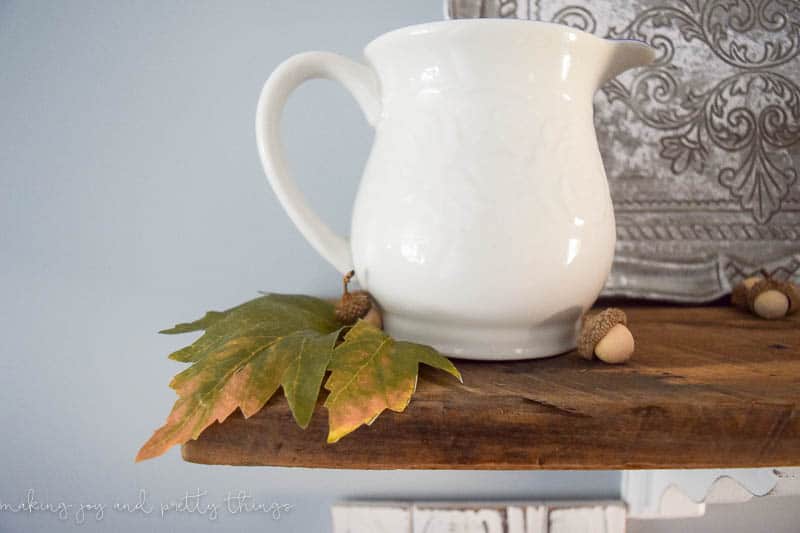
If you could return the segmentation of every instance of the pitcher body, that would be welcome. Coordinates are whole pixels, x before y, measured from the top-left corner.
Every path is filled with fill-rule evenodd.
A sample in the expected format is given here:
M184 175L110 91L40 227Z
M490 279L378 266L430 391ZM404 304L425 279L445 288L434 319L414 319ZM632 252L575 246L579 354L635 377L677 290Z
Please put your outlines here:
M316 247L342 271L353 265L361 286L375 297L383 310L386 331L399 339L428 344L450 356L481 359L519 359L554 355L574 348L581 315L595 301L611 268L615 240L614 213L593 126L592 94L605 77L648 56L650 50L638 43L631 51L641 55L618 58L609 42L561 26L523 21L475 20L427 24L390 32L366 46L367 76L349 83L375 129L375 140L356 198L349 241L317 240Z

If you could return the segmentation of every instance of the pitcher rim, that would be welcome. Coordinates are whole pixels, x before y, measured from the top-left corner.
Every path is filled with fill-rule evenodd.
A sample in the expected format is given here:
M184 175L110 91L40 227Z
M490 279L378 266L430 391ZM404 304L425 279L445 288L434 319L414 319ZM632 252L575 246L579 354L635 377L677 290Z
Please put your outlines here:
M490 26L507 25L547 27L561 34L570 33L591 38L592 40L617 42L622 41L629 41L646 44L642 41L634 39L606 39L580 29L552 22L523 19L477 18L473 19L452 19L422 23L401 27L384 33L372 39L364 48L365 54L376 45L385 41L392 40L402 37L412 37L426 35L440 31L446 27L461 26Z

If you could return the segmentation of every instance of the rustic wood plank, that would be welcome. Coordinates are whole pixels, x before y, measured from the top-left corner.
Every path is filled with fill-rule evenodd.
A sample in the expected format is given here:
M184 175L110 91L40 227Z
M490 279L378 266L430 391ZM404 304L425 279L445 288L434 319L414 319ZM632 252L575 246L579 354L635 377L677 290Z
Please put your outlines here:
M442 373L423 369L416 395L405 413L384 413L369 427L363 427L334 445L325 444L327 418L321 406L306 431L296 427L283 397L272 400L264 410L246 421L238 414L207 429L198 440L183 445L183 459L195 463L373 469L574 469L705 468L800 465L800 320L797 316L781 321L764 321L729 307L700 307L624 305L637 343L637 354L627 366L611 366L583 360L574 353L542 360L492 363L455 361L465 377L463 386Z

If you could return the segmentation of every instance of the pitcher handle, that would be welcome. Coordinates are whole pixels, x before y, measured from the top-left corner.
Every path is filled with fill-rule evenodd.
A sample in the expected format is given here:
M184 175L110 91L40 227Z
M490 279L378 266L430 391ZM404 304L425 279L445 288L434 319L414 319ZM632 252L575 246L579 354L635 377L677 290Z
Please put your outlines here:
M258 103L256 117L256 136L261 161L270 184L282 206L301 233L317 252L342 274L354 269L349 240L337 234L313 211L291 176L286 160L280 132L280 124L285 104L291 92L305 81L314 78L336 80L348 89L360 106L368 122L374 126L380 112L379 82L375 73L370 67L337 54L324 52L309 52L296 55L288 59L276 68L264 85Z

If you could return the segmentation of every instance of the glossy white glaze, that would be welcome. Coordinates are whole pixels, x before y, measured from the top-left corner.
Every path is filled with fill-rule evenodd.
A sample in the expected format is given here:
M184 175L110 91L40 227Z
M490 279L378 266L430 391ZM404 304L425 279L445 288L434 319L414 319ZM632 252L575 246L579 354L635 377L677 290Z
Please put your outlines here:
M385 329L398 338L429 344L446 354L466 358L499 360L550 356L574 348L579 318L598 296L611 267L615 238L613 209L593 127L591 96L601 83L625 69L652 61L652 49L631 41L606 41L564 26L535 22L485 19L438 22L396 30L374 40L365 50L368 67L333 54L313 52L291 58L274 72L262 91L256 124L260 154L269 180L289 215L313 246L342 273L354 267L361 286L373 294L383 308ZM280 145L279 121L285 99L297 85L314 76L339 80L352 91L377 133L355 203L350 242L336 235L315 216L291 180Z

